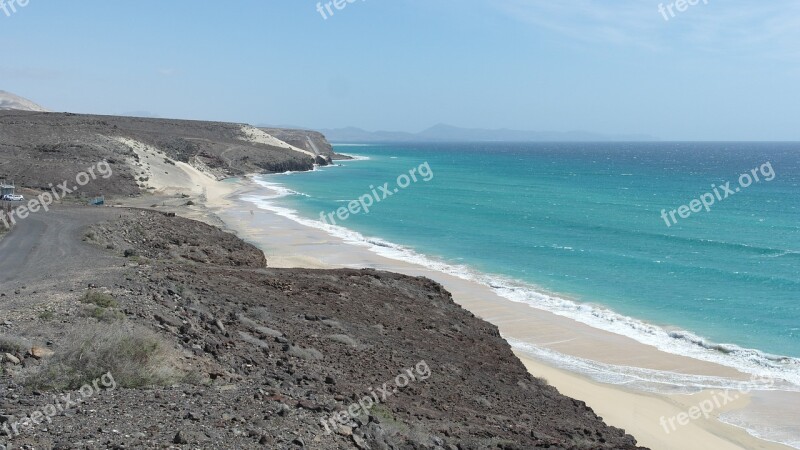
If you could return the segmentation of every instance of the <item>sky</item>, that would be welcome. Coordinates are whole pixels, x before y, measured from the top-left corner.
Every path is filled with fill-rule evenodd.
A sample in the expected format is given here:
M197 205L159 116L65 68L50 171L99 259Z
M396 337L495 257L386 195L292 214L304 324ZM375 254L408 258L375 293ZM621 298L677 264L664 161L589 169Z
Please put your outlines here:
M438 123L474 128L506 128L540 131L583 131L613 134L644 134L667 140L800 140L800 3L796 0L692 0L697 5L680 4L680 0L353 0L340 10L311 0L240 0L236 1L158 0L117 1L99 0L30 0L14 12L6 0L8 16L0 6L0 88L30 99L51 110L101 114L119 114L325 128L354 126L370 130L420 131Z

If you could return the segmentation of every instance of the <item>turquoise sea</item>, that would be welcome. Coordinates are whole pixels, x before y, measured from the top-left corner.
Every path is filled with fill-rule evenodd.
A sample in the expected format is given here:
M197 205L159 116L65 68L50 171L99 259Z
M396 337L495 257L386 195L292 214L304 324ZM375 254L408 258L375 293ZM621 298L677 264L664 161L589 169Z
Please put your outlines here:
M291 211L306 222L320 223L320 213L333 213L338 230L395 252L400 257L462 273L492 286L505 297L632 337L668 351L717 361L755 373L762 367L800 386L800 143L422 143L335 147L338 152L359 157L311 172L264 176L259 182L280 189L283 195L267 199L270 204ZM334 213L354 200L377 191L379 198L366 214L362 211L341 221ZM397 187L398 177L415 168L417 176L404 188ZM704 194L706 202L715 199L709 211L690 212ZM740 174L748 173L751 185L740 185ZM391 194L385 197L379 188L387 183Z

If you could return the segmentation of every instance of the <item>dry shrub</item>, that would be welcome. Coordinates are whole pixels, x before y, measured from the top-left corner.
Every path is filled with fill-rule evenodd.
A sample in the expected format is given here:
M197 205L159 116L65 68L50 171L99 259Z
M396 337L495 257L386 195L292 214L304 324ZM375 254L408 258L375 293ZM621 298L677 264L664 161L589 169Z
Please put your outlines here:
M355 348L359 347L358 342L353 338L348 335L340 334L336 334L328 336L329 339L346 345Z
M93 304L100 307L105 308L113 308L118 306L118 305L114 298L110 294L102 292L95 290L90 290L79 300L83 303Z
M288 355L296 357L307 360L319 360L323 359L323 354L318 350L311 347L304 348L297 346L289 346L287 353Z
M252 320L245 316L240 314L238 317L239 322L246 326L253 331L274 338L283 336L283 333L277 330L268 327L262 326L256 321Z
M160 385L168 385L181 381L183 376L178 366L179 357L176 351L159 336L150 330L128 323L99 323L92 320L76 324L75 328L66 336L53 357L47 360L38 372L26 379L26 384L37 389L68 390L75 389L98 378L103 374L110 372L120 387L133 388Z
M25 339L20 337L5 335L0 335L0 352L5 353L23 353L31 348L31 343Z
M239 334L242 340L263 349L269 350L269 345L262 340L248 333L239 330Z

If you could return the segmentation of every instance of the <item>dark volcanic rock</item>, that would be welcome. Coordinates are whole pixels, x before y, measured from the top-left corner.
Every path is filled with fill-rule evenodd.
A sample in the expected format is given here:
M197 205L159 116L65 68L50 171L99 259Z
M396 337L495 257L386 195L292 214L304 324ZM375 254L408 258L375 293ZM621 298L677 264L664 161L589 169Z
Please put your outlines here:
M171 215L160 214L149 211L124 210L123 214L128 220L104 223L90 228L89 234L93 242L104 247L125 248L123 256L128 257L134 256L164 260L186 260L206 264L260 268L266 267L266 260L263 252L233 235L207 224ZM160 230L155 235L152 230Z

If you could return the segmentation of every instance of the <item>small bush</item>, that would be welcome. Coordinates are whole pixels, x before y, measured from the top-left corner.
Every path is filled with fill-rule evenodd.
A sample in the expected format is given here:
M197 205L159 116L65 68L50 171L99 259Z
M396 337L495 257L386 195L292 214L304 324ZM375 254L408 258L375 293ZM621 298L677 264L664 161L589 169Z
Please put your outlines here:
M124 320L126 318L123 312L115 309L109 309L101 307L94 307L88 315L93 318L99 321L103 322L107 322L111 323Z
M35 389L66 390L78 389L84 384L89 383L110 371L119 387L132 388L172 384L181 380L183 376L177 365L178 355L161 337L149 330L129 324L116 323L112 324L89 321L78 325L66 336L53 357L47 360L39 372L27 378L25 384Z
M31 343L23 338L12 336L0 335L0 352L7 353L23 353L31 348Z
M332 340L354 348L358 347L357 341L351 337L347 335L341 334L329 335L328 338Z
M287 352L288 355L300 358L306 360L320 360L324 357L322 353L316 349L310 347L304 348L297 346L290 346Z
M81 302L84 303L93 304L102 308L114 308L119 305L111 295L106 293L94 290L90 290L81 298Z
M243 315L239 315L238 320L244 325L256 332L270 337L277 337L284 336L282 332L263 326L256 322Z
M284 336L285 335L281 332L277 330L272 329L268 327L260 326L253 328L253 330L261 334L271 337L275 338Z
M272 315L267 308L259 306L259 307L252 308L248 310L248 315L252 317L256 320L262 322L269 322L273 321Z
M345 331L345 327L338 321L331 319L324 319L323 318L322 323L329 327L334 328Z
M381 424L386 424L387 427L405 433L411 432L409 428L403 421L397 419L391 409L385 405L378 403L370 409L369 414L379 419Z
M47 310L42 312L37 316L41 319L47 321L54 319L54 315L53 311Z
M246 342L256 346L263 349L269 350L269 345L262 340L248 333L239 330L239 334L242 340Z

